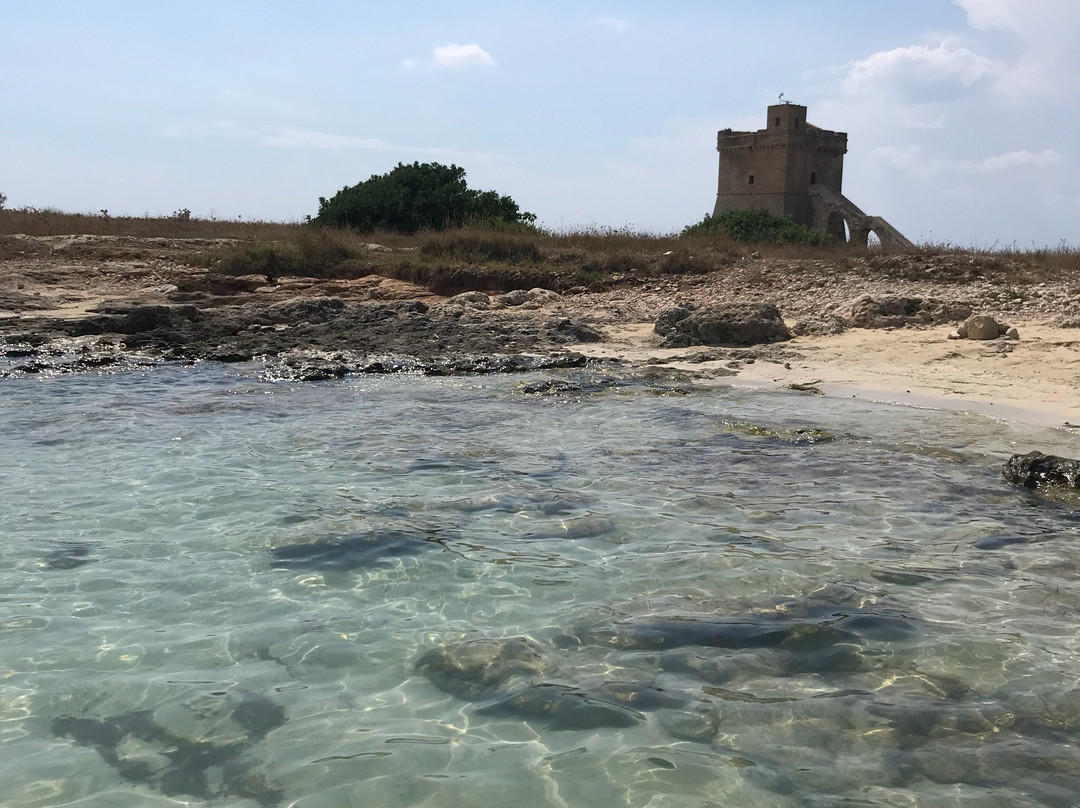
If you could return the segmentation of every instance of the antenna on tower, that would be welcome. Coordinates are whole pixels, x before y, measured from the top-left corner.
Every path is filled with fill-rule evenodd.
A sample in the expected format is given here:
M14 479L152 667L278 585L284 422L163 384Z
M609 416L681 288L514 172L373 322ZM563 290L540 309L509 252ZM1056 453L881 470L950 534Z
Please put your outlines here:
M782 91L779 95L778 99L778 103L783 103L783 100L784 94Z

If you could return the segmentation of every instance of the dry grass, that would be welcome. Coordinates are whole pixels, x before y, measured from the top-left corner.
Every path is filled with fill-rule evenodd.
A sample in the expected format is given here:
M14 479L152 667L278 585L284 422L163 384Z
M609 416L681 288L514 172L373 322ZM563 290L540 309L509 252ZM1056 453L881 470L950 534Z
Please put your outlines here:
M302 228L299 224L235 220L200 219L192 217L188 211L182 210L169 217L141 217L111 216L104 212L97 214L67 213L53 209L23 208L19 209L0 209L0 235L22 234L32 236L87 235L177 238L236 239L281 239L290 237Z
M869 249L840 244L812 247L796 245L743 245L722 237L646 233L629 229L593 228L555 233L521 225L496 229L468 228L411 235L382 231L369 234L286 223L195 219L184 209L169 217L125 217L66 213L48 209L0 210L0 236L18 233L34 236L83 235L234 240L238 243L206 250L193 242L180 253L223 274L299 275L323 278L353 278L376 274L417 283L444 294L475 289L492 291L539 287L562 291L579 286L596 289L646 282L660 276L705 274L755 258L754 266L783 265L798 275L801 267L882 278L930 279L960 284L977 279L1017 286L1065 278L1080 280L1080 249L1062 244L1055 248L971 250L945 244L927 244L912 250ZM83 251L102 258L142 248L136 245L88 245ZM23 254L31 245L0 238L0 255L15 250ZM390 252L370 249L372 243L391 248Z

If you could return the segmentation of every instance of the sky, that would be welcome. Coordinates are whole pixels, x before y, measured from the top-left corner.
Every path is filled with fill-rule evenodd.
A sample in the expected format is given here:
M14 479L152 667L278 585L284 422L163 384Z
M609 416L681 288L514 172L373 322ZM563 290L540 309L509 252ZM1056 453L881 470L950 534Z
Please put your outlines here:
M764 128L766 106L780 98L807 106L811 124L849 133L843 193L869 214L883 216L911 240L987 249L1080 244L1080 7L1078 0L677 0L646 2L443 0L261 2L0 0L0 187L9 207L54 207L70 211L165 215L184 208L201 217L299 221L317 212L318 200L405 161L453 163L465 168L470 187L507 193L551 230L615 227L666 234L703 218L716 201L716 130Z

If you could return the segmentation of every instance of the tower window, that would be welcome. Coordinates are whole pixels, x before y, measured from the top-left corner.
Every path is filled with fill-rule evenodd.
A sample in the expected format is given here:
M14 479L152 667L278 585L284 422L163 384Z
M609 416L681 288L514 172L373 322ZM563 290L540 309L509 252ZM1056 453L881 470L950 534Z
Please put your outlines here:
M755 176L751 173L748 178L748 184L752 186L755 182Z
M816 172L812 172L810 178L810 184L812 185L816 184Z
M777 117L776 119L775 117L775 126L779 127L781 124L781 118Z

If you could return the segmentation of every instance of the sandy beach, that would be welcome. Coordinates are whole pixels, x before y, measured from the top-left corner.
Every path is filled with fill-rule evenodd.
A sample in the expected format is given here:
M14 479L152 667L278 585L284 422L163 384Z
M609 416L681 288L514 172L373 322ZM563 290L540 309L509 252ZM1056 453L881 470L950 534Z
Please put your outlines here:
M1015 342L949 339L955 327L941 326L923 329L853 329L839 335L805 335L784 343L786 359L740 363L737 376L720 378L721 383L763 387L809 386L829 396L847 396L926 407L971 411L999 418L1049 426L1080 426L1080 404L1077 394L1080 383L1080 334L1043 323L1020 322L1017 326L1023 337ZM601 344L571 346L590 355L615 357L643 363L660 361L686 370L707 373L729 366L730 360L686 361L686 349L662 349L650 323L640 323L609 329L609 339Z

